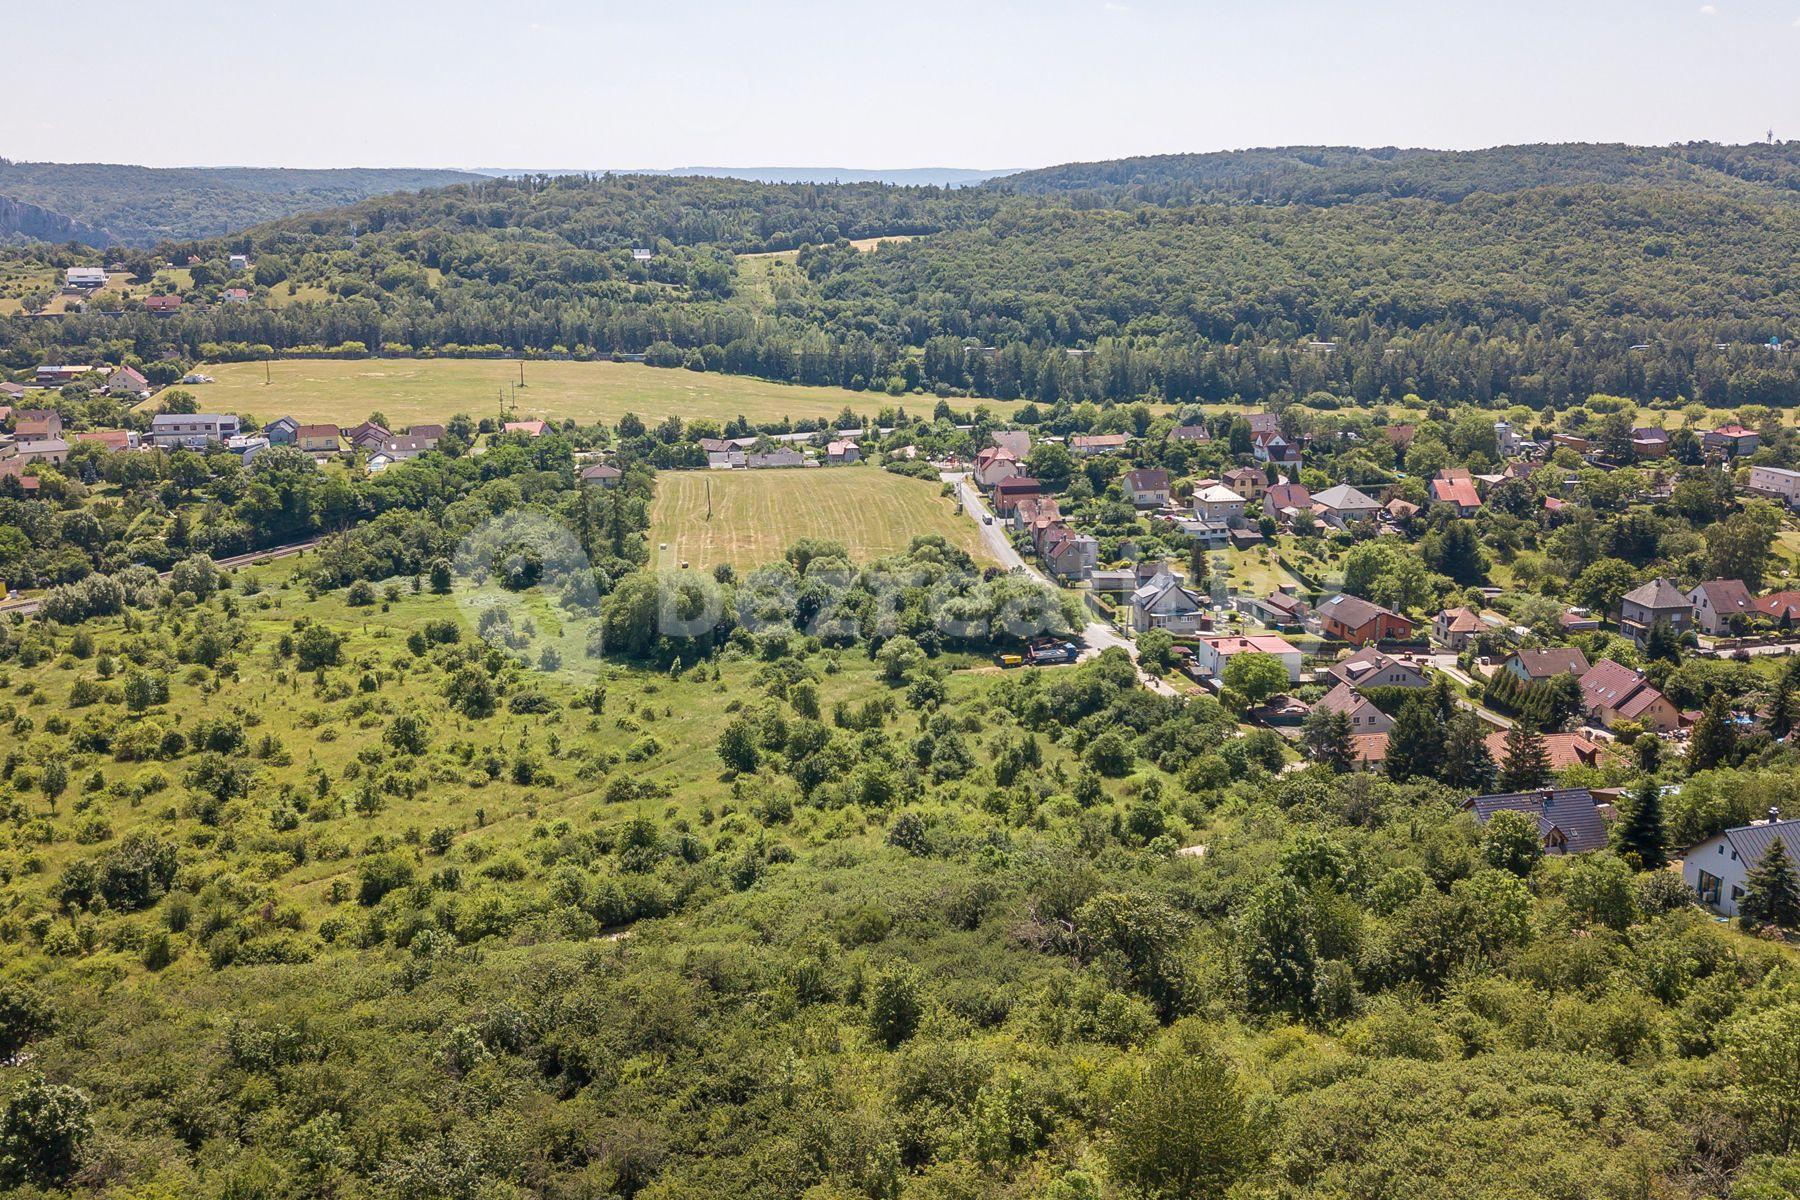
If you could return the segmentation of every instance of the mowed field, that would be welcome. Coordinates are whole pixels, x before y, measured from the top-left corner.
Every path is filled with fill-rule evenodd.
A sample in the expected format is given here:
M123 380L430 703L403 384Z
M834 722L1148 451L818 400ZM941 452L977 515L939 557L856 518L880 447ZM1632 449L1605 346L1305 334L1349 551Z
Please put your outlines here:
M954 500L940 496L938 484L899 476L873 466L857 465L837 468L659 472L649 534L657 567L676 568L684 561L698 571L726 562L741 572L780 559L789 545L804 537L828 538L843 542L854 560L861 561L904 550L914 536L939 533L986 565L992 562L970 517L957 513ZM707 519L709 486L713 517Z
M524 372L527 387L516 388L520 373L517 360L394 359L326 360L277 360L269 366L271 382L265 384L263 363L228 363L201 367L217 382L192 388L203 410L246 413L266 422L287 413L302 421L354 425L378 410L397 428L420 422L441 422L461 412L479 418L498 416L503 393L516 408L516 417L612 424L629 411L652 423L671 415L724 421L741 414L751 421L836 417L846 406L869 418L890 402L929 413L934 397L893 398L881 393L784 384L740 376L609 362L527 362ZM987 401L995 411L1010 411L1015 405Z

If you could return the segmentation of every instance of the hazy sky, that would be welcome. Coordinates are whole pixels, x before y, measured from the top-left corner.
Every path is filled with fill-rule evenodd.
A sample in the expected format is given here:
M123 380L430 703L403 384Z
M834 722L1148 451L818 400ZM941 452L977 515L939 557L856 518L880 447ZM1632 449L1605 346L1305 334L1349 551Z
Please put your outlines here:
M1137 154L1300 143L1469 147L1548 140L1666 141L1800 136L1800 0L1518 0L1328 3L1318 0L916 0L912 3L825 3L818 0L173 0L0 0L0 41L9 46L0 91L0 155L20 159L219 165L604 168L685 166L1018 167Z

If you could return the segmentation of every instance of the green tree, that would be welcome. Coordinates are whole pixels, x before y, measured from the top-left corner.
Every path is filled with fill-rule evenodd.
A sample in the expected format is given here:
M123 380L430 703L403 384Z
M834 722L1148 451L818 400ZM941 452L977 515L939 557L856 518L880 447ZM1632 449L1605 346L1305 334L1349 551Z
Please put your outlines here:
M1720 1037L1724 1055L1732 1067L1732 1084L1743 1109L1765 1146L1781 1154L1791 1153L1800 1142L1800 1053L1800 1004L1791 1002L1750 1010L1733 1019Z
M1288 670L1281 660L1273 655L1259 652L1235 654L1226 661L1221 678L1224 687L1243 695L1252 705L1260 704L1289 686Z
M1138 635L1137 642L1139 661L1153 671L1159 673L1171 669L1174 663L1174 652L1175 641L1173 635L1163 629L1151 629Z
M1524 721L1518 721L1507 731L1498 785L1503 792L1520 792L1537 788L1550 778L1551 763L1545 739Z
M1385 765L1386 773L1397 781L1419 778L1436 778L1442 766L1445 743L1444 731L1435 704L1423 690L1405 700L1389 734Z
M1239 1086L1227 1060L1210 1045L1160 1049L1130 1079L1109 1118L1101 1150L1109 1173L1127 1195L1157 1200L1209 1200L1225 1196L1233 1185L1258 1166L1264 1155L1262 1131L1250 1120Z
M1638 789L1631 806L1619 828L1619 844L1621 851L1634 854L1641 869L1655 870L1667 865L1666 837L1660 788L1655 778L1646 778Z
M1455 713L1443 728L1443 755L1438 777L1446 785L1460 790L1484 793L1493 786L1495 766L1492 754L1486 743L1488 728L1474 713L1464 710Z
M1306 898L1292 877L1280 873L1249 896L1234 920L1233 941L1247 1001L1255 1012L1282 1011L1300 1015L1311 1010L1317 967L1317 947L1311 928Z
M1771 925L1783 929L1793 929L1800 925L1800 876L1795 872L1782 836L1776 835L1748 875L1746 893L1738 904L1740 922L1747 926Z
M1690 773L1731 765L1736 750L1737 735L1726 696L1722 691L1715 691L1692 730L1688 755L1688 766Z
M1481 847L1483 859L1492 867L1509 872L1518 877L1528 877L1543 853L1536 820L1525 813L1509 810L1502 810L1494 813L1482 828Z
M867 1017L870 1031L881 1045L892 1050L912 1037L922 1016L923 1009L918 973L906 964L896 964L877 973L869 986Z
M68 1179L78 1165L80 1149L92 1132L91 1103L86 1094L73 1087L45 1083L41 1076L33 1075L7 1097L4 1107L0 1109L0 1181L15 1187L33 1184L53 1187Z
M0 1062L10 1061L29 1043L53 1029L55 1021L54 1010L43 992L27 984L15 982L0 982Z
M1302 732L1302 743L1308 754L1315 761L1325 764L1335 774L1347 773L1355 767L1355 755L1352 726L1348 712L1318 709L1309 714Z

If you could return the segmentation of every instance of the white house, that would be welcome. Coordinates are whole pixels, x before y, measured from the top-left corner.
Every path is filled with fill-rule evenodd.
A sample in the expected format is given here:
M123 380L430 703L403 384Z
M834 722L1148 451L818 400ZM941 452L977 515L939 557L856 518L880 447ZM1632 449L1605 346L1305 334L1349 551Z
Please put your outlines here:
M1192 498L1192 507L1196 517L1210 525L1231 524L1241 522L1244 515L1246 500L1236 492L1221 485L1214 485L1197 491Z
M1222 676L1226 665L1234 656L1253 653L1267 654L1281 661L1288 673L1290 684L1299 682L1302 666L1302 652L1279 636L1264 634L1260 635L1201 637L1194 647L1194 666L1197 673L1217 678Z
M1766 495L1780 499L1790 506L1800 505L1800 472L1780 467L1752 466L1749 471L1748 489Z
M66 287L74 289L90 290L104 287L108 281L106 271L101 267L76 267L66 268Z
M1313 505L1315 514L1328 523L1341 527L1360 520L1372 519L1381 509L1380 503L1354 487L1346 484L1340 484L1313 494Z
M152 440L157 447L167 449L183 448L198 449L214 442L224 441L239 435L240 425L238 416L227 414L158 414L152 418Z
M1776 838L1781 839L1790 862L1800 870L1800 820L1779 820L1777 810L1771 810L1771 819L1725 830L1689 848L1684 856L1682 866L1683 880L1696 892L1700 901L1726 916L1737 916L1739 903L1747 892L1749 874Z
M1198 596L1180 585L1176 578L1168 572L1162 572L1134 591L1131 600L1133 629L1139 633L1154 629L1163 629L1173 634L1191 634L1199 630L1202 604Z

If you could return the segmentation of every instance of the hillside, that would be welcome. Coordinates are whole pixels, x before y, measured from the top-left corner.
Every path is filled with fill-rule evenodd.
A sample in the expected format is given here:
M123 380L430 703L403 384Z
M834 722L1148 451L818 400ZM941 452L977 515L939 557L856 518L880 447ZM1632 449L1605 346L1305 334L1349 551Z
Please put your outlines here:
M115 164L67 164L0 161L0 241L14 237L144 247L163 240L213 237L297 212L334 207L384 193L442 186L479 177L464 172L445 170L385 169L296 170L253 168L154 168ZM34 206L69 223L65 226L8 212L6 199Z
M1762 192L1764 198L1800 199L1800 141L1775 144L1722 145L1708 142L1661 148L1589 143L1518 145L1463 152L1414 149L1313 146L1141 157L1061 165L990 180L988 189L1024 194L1079 195L1088 202L1129 200L1173 204L1213 202L1332 205L1412 196L1454 203L1478 192L1503 193L1535 188L1604 184L1694 190L1743 196Z

